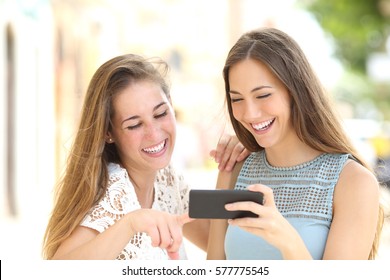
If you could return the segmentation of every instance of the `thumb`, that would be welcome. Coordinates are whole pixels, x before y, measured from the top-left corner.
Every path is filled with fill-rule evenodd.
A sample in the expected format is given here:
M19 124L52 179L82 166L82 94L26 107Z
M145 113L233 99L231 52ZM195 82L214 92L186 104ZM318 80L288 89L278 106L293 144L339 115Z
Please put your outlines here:
M275 206L276 208L275 204L273 192L271 188L267 186L260 184L254 184L256 185L251 185L246 188L250 191L253 191L263 193L264 197L263 198L264 202L264 206Z

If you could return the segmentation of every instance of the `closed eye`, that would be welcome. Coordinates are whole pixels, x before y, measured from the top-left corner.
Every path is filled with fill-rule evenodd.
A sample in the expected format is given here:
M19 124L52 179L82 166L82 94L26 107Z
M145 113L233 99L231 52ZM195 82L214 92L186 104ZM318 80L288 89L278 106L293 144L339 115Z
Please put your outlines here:
M156 119L161 118L167 115L168 113L167 109L166 111L162 112L164 113L158 114L154 116Z
M139 128L142 124L143 123L138 123L138 124L126 127L126 129L131 130L133 130Z
M260 95L255 98L259 99L266 98L270 96L271 94L270 93L268 94Z
M139 123L125 127L125 129L129 130L133 130L138 128L142 126L142 122L139 122ZM155 115L154 116L155 119L163 118L164 117L168 114L168 110L165 111L159 114Z
M240 98L231 98L231 103L235 103L240 101L244 99Z

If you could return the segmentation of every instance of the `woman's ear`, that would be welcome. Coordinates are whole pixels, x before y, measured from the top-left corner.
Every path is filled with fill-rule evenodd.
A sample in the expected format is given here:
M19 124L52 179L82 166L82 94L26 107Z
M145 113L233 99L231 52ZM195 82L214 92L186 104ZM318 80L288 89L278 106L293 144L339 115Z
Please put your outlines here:
M110 144L115 142L114 141L114 140L110 132L107 132L105 139L106 143Z

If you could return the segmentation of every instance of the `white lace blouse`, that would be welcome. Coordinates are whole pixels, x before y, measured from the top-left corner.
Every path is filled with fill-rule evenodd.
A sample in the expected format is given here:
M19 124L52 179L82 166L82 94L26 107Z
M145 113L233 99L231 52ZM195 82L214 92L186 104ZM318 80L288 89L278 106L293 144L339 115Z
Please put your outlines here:
M108 188L102 200L89 211L82 221L80 225L102 232L112 225L126 214L130 212L141 208L136 195L133 185L130 180L127 171L118 164L111 163L108 165L109 179ZM182 214L188 211L188 199L189 187L184 181L182 176L177 174L170 165L158 172L154 185L155 194L152 209L162 211L168 212L172 214ZM157 259L168 259L167 252L159 247L153 247L151 244L151 239L146 233L140 232L133 237L116 259L150 260ZM183 245L180 251L180 259L186 258Z

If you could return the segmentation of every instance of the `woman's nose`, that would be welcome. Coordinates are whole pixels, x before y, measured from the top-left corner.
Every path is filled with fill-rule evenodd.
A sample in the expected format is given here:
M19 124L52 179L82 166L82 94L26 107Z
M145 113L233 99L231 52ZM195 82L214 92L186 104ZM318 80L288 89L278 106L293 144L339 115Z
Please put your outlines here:
M257 118L261 115L261 109L252 102L251 101L247 101L245 102L244 111L244 115L243 115L245 119L249 120Z
M158 125L155 123L148 123L150 124L145 124L145 130L144 132L146 137L148 137L150 139L158 138L157 137L160 130Z

